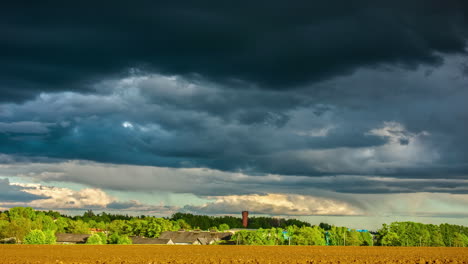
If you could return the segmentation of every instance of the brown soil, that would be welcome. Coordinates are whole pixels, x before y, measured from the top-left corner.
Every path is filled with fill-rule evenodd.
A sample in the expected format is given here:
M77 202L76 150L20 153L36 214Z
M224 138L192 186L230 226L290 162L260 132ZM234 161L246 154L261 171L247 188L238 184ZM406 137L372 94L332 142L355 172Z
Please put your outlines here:
M61 263L65 264L78 263L108 264L121 263L169 263L173 264L188 263L200 264L207 263L239 264L244 263L289 263L293 264L310 263L356 263L449 263L453 264L468 263L468 248L461 248L377 247L349 247L315 246L190 246L146 245L105 245L101 246L81 245L0 245L0 263L13 263L17 264L26 263Z

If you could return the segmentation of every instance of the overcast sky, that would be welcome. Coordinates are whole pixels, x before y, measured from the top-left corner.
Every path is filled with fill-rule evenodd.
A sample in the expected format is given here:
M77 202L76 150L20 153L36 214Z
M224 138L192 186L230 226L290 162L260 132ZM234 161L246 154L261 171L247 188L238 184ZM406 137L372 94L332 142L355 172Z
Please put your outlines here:
M301 218L315 223L320 221L360 228L374 228L384 222L410 220L428 223L447 222L468 225L468 103L468 2L463 0L445 1L428 0L400 1L237 1L230 3L215 1L62 1L54 0L45 2L8 1L0 6L0 209L23 206L74 213L85 209L166 216L178 211L203 214L238 215L243 209L255 214Z

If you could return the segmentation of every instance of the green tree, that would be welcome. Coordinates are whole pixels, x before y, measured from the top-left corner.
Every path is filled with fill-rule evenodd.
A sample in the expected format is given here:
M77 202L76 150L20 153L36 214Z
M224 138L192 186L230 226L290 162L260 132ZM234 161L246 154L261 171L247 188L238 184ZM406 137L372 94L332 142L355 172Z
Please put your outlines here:
M0 214L0 221L9 221L9 218L7 214L2 212Z
M100 235L96 234L91 235L88 239L87 238L86 244L99 245L100 245L104 244L102 240Z
M125 234L129 235L133 233L132 230L132 225L129 224L133 221L119 220L113 220L108 226L108 230L112 233Z
M119 237L120 237L118 233L112 233L108 238L108 244L118 244Z
M107 241L108 239L106 234L102 232L98 232L100 233L95 233L101 237L102 244L107 244Z
M372 235L368 232L362 232L360 233L361 237L361 241L362 241L361 245L366 246L373 246L373 239Z
M393 232L388 232L382 239L381 244L384 246L401 246L400 239L397 233Z
M54 244L56 243L56 239L55 232L52 230L45 230L47 231L42 231L44 232L45 238L44 244Z
M361 236L360 233L353 229L349 231L348 231L346 235L346 245L353 246L359 246L364 242L361 240Z
M466 235L456 232L455 234L454 232L453 245L455 247L464 247L468 246L468 237Z
M55 223L56 227L56 232L59 233L65 233L67 231L69 224L69 220L67 218L63 217L60 217L56 219L54 223Z
M0 239L5 238L9 237L8 236L8 226L10 225L9 221L5 220L0 220Z
M8 225L6 233L7 233L7 237L15 237L18 242L19 242L23 241L24 237L31 231L31 220L26 218L16 218L12 220L11 221L9 225Z
M114 234L110 235L108 239L110 245L111 244L132 244L132 240L126 235L120 235L117 233L112 233Z
M312 227L308 227L304 226L294 231L294 235L293 235L291 240L291 244L298 245L325 245L326 243L325 241L324 230L317 226Z
M329 245L344 245L345 240L344 238L346 234L347 230L347 228L345 227L340 227L332 226L330 230L328 231L329 241Z
M122 235L121 237L120 235L117 241L117 244L126 245L132 244L132 240L127 236L126 235Z
M218 230L221 231L225 231L230 229L229 225L225 224L221 224L220 226L219 224Z
M180 228L183 229L187 230L191 229L191 226L183 219L179 219L176 221Z
M34 220L36 214L33 208L29 207L14 207L9 210L8 213L10 220L11 221L18 219L25 219Z
M43 231L35 229L35 230L30 231L24 238L24 243L27 244L45 244L46 242L46 237Z
M75 221L69 221L68 228L67 226L67 230L69 233L78 234L89 234L90 232L88 224L82 221L82 220L79 220Z

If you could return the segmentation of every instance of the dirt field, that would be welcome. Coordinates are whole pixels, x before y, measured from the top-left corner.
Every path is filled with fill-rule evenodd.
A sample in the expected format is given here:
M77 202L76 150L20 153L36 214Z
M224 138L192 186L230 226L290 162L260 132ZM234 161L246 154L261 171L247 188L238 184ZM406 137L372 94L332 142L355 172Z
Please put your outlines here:
M17 245L0 245L0 263L61 263L65 264L78 263L108 264L121 263L193 263L197 264L206 263L290 263L298 264L305 263L418 263L468 263L468 248L405 248L383 247L354 247L298 246L168 246L146 245L106 245L102 246L80 245L57 245L51 246Z

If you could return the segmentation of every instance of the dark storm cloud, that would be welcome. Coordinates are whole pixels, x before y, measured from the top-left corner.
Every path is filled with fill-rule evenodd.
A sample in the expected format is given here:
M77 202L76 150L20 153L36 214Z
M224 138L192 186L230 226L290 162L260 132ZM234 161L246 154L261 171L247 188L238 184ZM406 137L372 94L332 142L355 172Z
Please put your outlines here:
M330 1L325 4L306 2L292 4L273 1L263 4L250 2L231 4L212 2L192 4L176 2L162 4L156 1L79 3L49 2L39 4L6 4L0 8L0 143L0 164L29 163L25 172L8 174L6 167L0 168L3 175L18 175L46 181L60 181L116 190L152 191L156 190L199 195L241 195L291 192L307 195L318 190L342 194L411 193L417 192L466 194L467 163L468 97L466 70L467 4L461 1L412 1L408 3L401 1ZM62 165L63 160L83 160L113 164L124 171L90 168L84 173L59 168L34 171L33 166L39 162ZM193 168L194 172L166 171L138 172L149 168L129 165L143 165L176 168ZM115 209L139 207L132 202L116 202L108 206ZM245 180L236 179L235 172L245 173ZM206 178L202 168L213 169ZM271 173L281 180L267 178Z
M22 191L27 188L15 185L11 185L8 179L0 179L0 201L3 202L30 202L34 200L42 199L46 199L50 197L48 197L37 195L32 194Z
M0 100L6 101L26 99L45 91L60 91L71 90L92 91L92 84L97 80L124 73L132 67L189 77L199 76L216 82L258 86L262 88L286 89L351 73L360 67L390 64L413 68L420 64L439 64L442 60L439 53L464 53L467 34L467 19L468 5L464 0L444 1L429 0L405 1L328 1L321 3L310 1L289 2L285 1L238 1L230 3L215 1L206 1L191 3L184 1L160 2L162 1L131 1L49 1L45 2L17 1L2 4L0 11L0 85L1 91ZM247 122L255 122L251 115L243 119Z
M59 159L79 159L110 163L176 167L204 167L228 171L239 171L261 175L269 173L288 175L325 176L336 175L374 175L405 178L443 178L458 179L466 177L467 173L465 150L468 146L465 137L468 122L466 102L468 79L461 77L460 62L467 57L445 57L446 62L438 68L424 67L415 71L407 71L396 68L359 70L350 76L341 77L292 92L274 90L244 89L233 90L209 81L199 79L195 81L178 76L167 76L159 74L135 74L120 78L100 81L94 84L97 94L72 93L68 92L43 94L37 98L20 104L0 104L0 114L3 126L0 136L0 152L19 157ZM34 120L34 126L45 128L40 134L24 134L16 128L28 120ZM429 75L424 74L428 68L434 71Z

